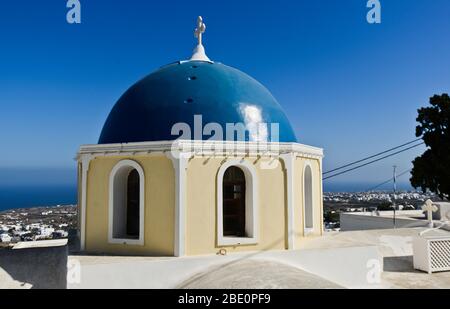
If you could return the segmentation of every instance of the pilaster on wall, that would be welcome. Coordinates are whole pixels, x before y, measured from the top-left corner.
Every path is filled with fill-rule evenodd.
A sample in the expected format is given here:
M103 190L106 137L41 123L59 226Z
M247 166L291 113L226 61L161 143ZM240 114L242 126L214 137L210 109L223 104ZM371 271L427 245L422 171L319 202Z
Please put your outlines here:
M186 175L188 164L191 154L177 151L172 151L165 154L172 162L175 173L175 220L174 243L174 255L178 257L186 255L185 249L186 217Z
M320 215L321 221L321 227L320 235L323 235L324 233L324 220L323 199L323 160L321 157L319 160L319 173L318 180L319 178L320 197L320 211L321 217Z
M80 231L80 250L83 251L85 250L86 230L86 214L87 204L86 206L87 200L87 186L88 174L90 163L92 159L92 155L83 155L80 160L81 164L81 184L82 188L81 197L81 207L78 207L81 213L80 220L81 218Z
M294 228L294 203L295 199L294 192L294 175L295 153L287 153L279 155L284 163L284 168L286 173L286 177L287 207L287 229L288 245L288 249L291 250L295 249L294 246L294 239L295 235Z

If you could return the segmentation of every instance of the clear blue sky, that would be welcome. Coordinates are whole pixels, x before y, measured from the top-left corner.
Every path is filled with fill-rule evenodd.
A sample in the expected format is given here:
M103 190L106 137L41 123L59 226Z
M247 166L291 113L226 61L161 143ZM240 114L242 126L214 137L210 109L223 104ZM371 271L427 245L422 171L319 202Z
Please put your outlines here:
M284 108L294 127L300 142L323 147L326 155L324 166L328 169L414 139L416 109L428 103L428 98L436 93L450 92L450 0L382 0L382 25L369 25L366 21L366 0L294 0L162 1L146 1L82 0L82 25L66 24L66 0L29 1L2 1L0 13L0 185L17 181L61 182L74 180L74 157L80 144L96 143L103 123L113 105L123 92L136 81L164 64L188 58L194 46L193 31L197 15L202 15L208 27L204 40L209 58L236 67L256 78L268 87ZM389 178L393 164L397 164L400 171L409 168L411 160L424 149L418 149L340 178L334 182L378 182Z

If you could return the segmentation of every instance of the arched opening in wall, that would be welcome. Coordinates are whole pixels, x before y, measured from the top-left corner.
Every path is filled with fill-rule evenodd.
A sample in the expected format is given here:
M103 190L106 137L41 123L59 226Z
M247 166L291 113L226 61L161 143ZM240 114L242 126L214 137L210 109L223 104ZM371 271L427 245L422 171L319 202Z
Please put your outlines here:
M225 172L223 178L223 236L242 237L246 237L246 180L243 170L235 166L230 166Z
M308 233L309 232L314 228L313 219L313 203L312 172L311 168L308 164L305 168L304 175L304 203L305 229Z
M120 162L116 165L111 173L110 179L109 232L109 239L111 243L134 244L143 244L143 237L144 223L143 219L144 207L144 176L142 168L136 162L129 160L125 160Z
M257 172L253 164L241 159L234 159L226 162L221 166L218 172L217 183L217 246L224 246L254 245L258 243L258 219L258 178Z
M138 239L139 237L139 199L140 195L139 188L139 175L138 170L134 169L128 174L127 189L127 194L126 213L127 221L126 230L127 238Z

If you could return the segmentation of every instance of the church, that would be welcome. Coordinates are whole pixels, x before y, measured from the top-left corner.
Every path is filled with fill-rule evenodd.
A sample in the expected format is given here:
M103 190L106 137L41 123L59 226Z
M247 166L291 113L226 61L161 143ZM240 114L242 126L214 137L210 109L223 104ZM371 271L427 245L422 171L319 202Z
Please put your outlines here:
M321 236L323 232L322 149L300 144L286 115L277 101L265 87L248 75L232 67L210 60L201 41L207 27L199 16L195 33L198 42L191 59L176 62L162 67L131 86L114 105L103 127L98 144L81 146L77 155L78 169L78 206L80 246L83 252L97 254L159 256L185 256L250 251L299 249L306 238Z

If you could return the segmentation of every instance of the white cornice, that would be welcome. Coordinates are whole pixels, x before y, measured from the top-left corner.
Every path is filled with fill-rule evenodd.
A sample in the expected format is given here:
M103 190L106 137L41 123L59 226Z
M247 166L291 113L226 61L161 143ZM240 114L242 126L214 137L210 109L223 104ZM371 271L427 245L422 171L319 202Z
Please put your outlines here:
M213 141L209 140L203 141L181 140L167 141L147 142L116 144L106 144L84 145L80 147L77 158L78 159L86 155L100 156L113 155L141 155L159 153L164 153L171 151L182 153L189 153L193 156L218 156L239 155L269 157L276 157L284 153L293 153L299 156L319 159L323 159L323 149L306 145L296 143L248 142L220 141Z

